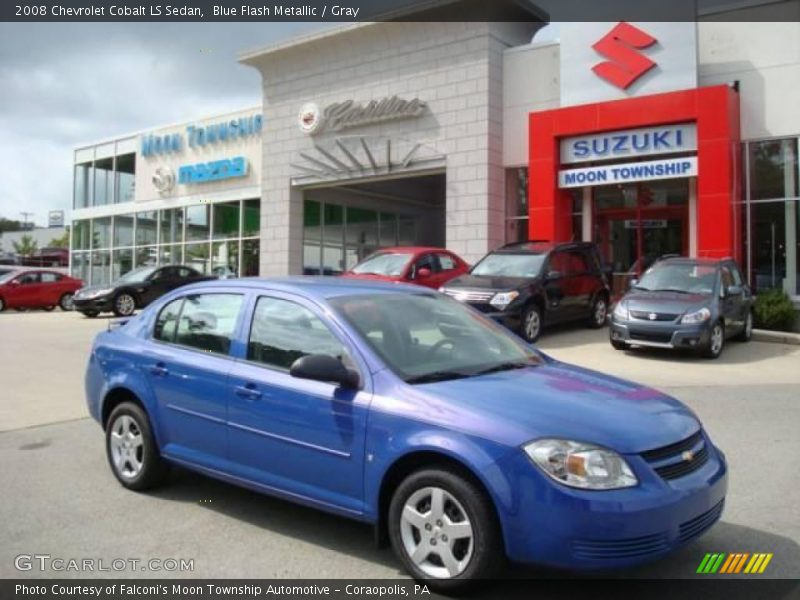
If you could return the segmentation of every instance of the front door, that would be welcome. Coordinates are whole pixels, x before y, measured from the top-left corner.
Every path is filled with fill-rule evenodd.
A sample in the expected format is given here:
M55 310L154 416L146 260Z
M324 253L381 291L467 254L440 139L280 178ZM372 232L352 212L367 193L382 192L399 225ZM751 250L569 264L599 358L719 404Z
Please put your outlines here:
M276 293L258 298L254 308L247 346L247 360L237 362L231 374L228 396L230 459L242 477L305 499L357 513L363 512L363 481L365 428L370 392L340 388L334 384L294 378L288 372L294 360L309 354L327 354L338 357L350 366L356 367L351 357L355 354L341 333L333 329L315 305L293 295Z

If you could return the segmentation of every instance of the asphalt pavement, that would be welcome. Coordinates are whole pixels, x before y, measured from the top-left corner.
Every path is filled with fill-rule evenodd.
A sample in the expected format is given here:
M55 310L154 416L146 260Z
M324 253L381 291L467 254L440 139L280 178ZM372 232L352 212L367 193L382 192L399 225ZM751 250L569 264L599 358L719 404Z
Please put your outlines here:
M406 577L389 549L375 549L370 527L212 480L183 470L174 469L166 487L143 495L123 490L106 465L101 428L85 416L82 375L93 335L107 325L107 319L90 320L73 313L0 313L0 487L3 491L0 515L0 577L87 576L83 573L15 569L15 556L45 554L55 558L96 558L109 565L113 559L181 559L193 561L192 570L170 571L125 567L124 571L102 571L98 576L153 577L238 577L257 578L306 577L389 578ZM605 330L595 331L566 327L544 335L539 346L554 357L652 385L679 398L698 413L715 442L726 452L730 465L729 493L722 521L696 542L670 557L636 569L607 573L613 577L691 578L706 552L766 552L775 554L764 577L800 577L800 527L796 507L796 458L800 453L797 431L800 418L800 346L732 342L718 362L660 351L616 352L608 344ZM509 573L515 576L547 576L542 569L517 568Z

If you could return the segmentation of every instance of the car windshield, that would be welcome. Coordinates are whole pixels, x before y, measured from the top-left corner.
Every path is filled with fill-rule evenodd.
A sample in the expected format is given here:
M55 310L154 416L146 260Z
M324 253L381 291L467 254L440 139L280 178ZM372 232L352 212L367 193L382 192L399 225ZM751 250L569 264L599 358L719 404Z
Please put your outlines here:
M488 255L477 264L470 273L479 276L531 277L535 277L539 274L545 258L545 254L535 254L527 253L523 254L499 253L493 253Z
M358 274L374 274L388 276L400 276L413 255L406 253L377 253L367 258L352 269L352 272Z
M117 281L121 283L130 283L141 282L145 280L155 271L157 267L141 267L133 270L120 277Z
M413 384L471 377L492 372L536 366L543 363L541 355L505 329L473 310L446 296L430 293L385 293L381 294L339 297L330 301L334 310L353 326L367 343L385 362L390 369L407 382Z
M9 280L13 278L19 271L4 269L0 269L0 283L4 283Z
M635 288L646 291L669 291L673 292L709 295L713 293L716 277L716 267L712 265L704 265L688 263L658 263L645 272L641 279L636 283Z

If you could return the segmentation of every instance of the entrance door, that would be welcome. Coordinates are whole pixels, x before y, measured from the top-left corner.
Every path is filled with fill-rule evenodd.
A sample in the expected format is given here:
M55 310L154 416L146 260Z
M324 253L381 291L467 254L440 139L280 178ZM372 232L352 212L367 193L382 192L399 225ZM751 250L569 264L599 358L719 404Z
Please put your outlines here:
M689 249L688 222L689 179L674 179L623 185L601 186L593 188L594 211L593 238L598 245L605 260L613 269L612 293L617 296L625 292L631 279L639 276L658 258L668 254L687 255Z

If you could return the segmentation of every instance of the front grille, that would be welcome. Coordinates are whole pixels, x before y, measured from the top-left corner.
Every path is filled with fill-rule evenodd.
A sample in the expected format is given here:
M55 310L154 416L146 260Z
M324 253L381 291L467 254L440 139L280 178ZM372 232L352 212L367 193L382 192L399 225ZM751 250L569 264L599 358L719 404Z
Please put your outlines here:
M650 321L673 321L677 319L679 315L670 313L662 313L643 311L630 310L630 316L636 319ZM651 320L650 316L652 314L656 316Z
M714 524L720 517L723 511L724 505L724 499L709 510L702 514L679 525L679 542L685 542L700 535Z
M630 337L631 341L636 341L660 343L666 344L671 342L672 338L672 334L668 332L666 333L658 333L630 331Z
M666 480L676 479L692 473L702 467L709 459L709 449L705 442L701 430L689 437L673 444L641 453L642 458L649 463L660 463L654 465L655 472L661 477Z
M488 303L495 294L494 291L487 292L479 291L462 290L452 289L445 289L444 293L461 301L472 303Z
M572 544L574 555L581 558L598 560L609 559L622 559L652 554L665 550L668 546L666 533L660 533L640 537L615 540L574 540Z

